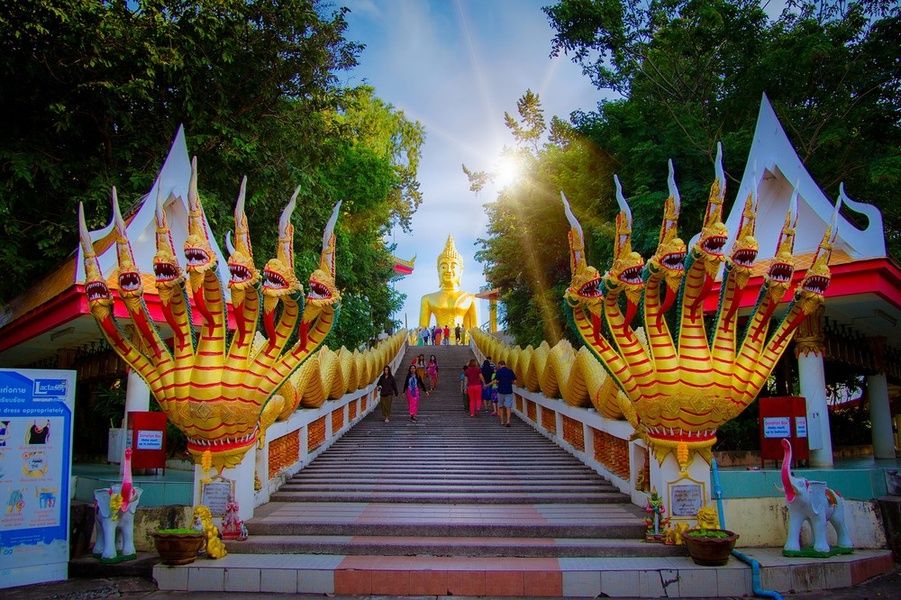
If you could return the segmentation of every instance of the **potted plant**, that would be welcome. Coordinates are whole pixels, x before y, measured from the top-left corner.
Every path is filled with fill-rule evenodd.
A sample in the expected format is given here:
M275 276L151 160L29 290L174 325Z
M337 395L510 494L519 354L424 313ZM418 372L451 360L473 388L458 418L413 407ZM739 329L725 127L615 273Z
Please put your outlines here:
M155 547L165 565L185 565L194 562L205 538L203 532L192 529L183 528L179 529L164 529L158 530L153 534Z
M722 566L727 563L731 552L739 535L731 531L723 529L701 528L696 528L685 533L683 537L690 556L695 563L704 566Z

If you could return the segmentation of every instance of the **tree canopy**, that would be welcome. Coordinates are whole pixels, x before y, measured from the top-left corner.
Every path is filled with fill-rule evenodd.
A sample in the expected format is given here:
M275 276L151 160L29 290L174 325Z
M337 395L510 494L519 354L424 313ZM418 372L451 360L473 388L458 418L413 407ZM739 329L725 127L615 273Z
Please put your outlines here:
M755 0L672 0L645 2L638 0L561 0L544 10L555 32L551 53L568 53L598 87L622 94L622 99L601 103L596 111L573 114L575 130L609 152L639 220L654 222L666 189L666 159L673 158L682 195L685 231L696 231L711 176L716 143L723 142L727 178L734 183L740 178L751 142L762 92L768 95L805 165L828 196L837 197L839 183L844 181L850 196L878 205L883 211L890 252L897 257L901 248L901 207L893 200L901 180L901 63L897 50L901 41L901 13L895 3L883 1L789 1L780 16L772 21ZM633 243L646 254L656 241L654 230L643 227Z
M248 175L247 211L254 245L261 257L274 249L278 216L295 186L302 186L294 221L299 274L309 273L318 257L322 228L335 201L345 200L338 226L338 285L349 298L374 304L367 320L334 335L351 347L380 331L399 299L386 290L391 264L382 236L394 223L406 228L421 200L416 176L424 129L364 87L347 89L339 85L338 74L355 66L362 47L344 38L346 10L318 0L139 0L27 0L0 4L0 107L4 122L0 143L0 232L5 240L0 253L6 272L0 287L0 303L22 293L36 278L58 265L76 246L76 203L84 201L90 228L109 222L109 189L115 184L124 210L147 192L179 124L185 124L189 149L198 156L200 192L213 229L219 236L231 227L231 213L241 176Z

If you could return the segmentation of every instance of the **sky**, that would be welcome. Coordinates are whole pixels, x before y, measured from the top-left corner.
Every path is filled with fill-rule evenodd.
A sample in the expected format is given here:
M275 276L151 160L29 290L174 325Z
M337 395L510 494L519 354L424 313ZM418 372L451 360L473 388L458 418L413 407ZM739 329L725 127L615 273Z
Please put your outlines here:
M406 259L416 256L415 273L396 283L396 289L407 295L405 307L395 318L413 328L418 325L421 296L438 290L437 255L443 250L448 234L453 234L458 252L464 257L463 290L474 294L486 285L481 264L475 261L476 239L485 237L487 218L483 204L496 198L496 189L490 186L477 195L470 191L461 163L474 170L490 170L496 166L502 147L514 144L503 122L504 111L516 115L516 102L528 88L540 96L547 123L554 115L567 119L572 110L593 110L602 95L567 57L549 58L553 32L541 8L552 0L343 0L349 9L347 39L365 44L358 66L343 77L347 85L372 84L378 96L426 128L419 173L423 203L413 217L409 234L397 227L388 241L396 244L396 256ZM480 300L479 321L488 321L487 302Z

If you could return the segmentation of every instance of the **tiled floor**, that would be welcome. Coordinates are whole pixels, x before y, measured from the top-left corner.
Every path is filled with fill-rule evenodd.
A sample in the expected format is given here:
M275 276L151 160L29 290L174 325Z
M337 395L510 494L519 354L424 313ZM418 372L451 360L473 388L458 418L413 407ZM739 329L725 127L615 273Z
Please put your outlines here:
M751 594L751 570L733 557L725 567L699 567L685 557L623 558L506 558L394 556L274 555L230 555L220 560L201 560L184 567L155 566L154 575L161 590L205 591L229 591L402 596L433 595L566 597L629 596L650 597L745 596ZM750 549L745 552L763 564L762 585L783 592L846 587L893 568L889 551L861 550L852 555L825 559L790 559L782 557L779 549Z

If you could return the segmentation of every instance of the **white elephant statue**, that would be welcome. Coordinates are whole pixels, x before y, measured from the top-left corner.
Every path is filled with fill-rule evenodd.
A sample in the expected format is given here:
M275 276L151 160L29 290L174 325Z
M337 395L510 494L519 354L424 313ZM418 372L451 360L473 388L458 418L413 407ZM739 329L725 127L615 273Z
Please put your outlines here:
M792 454L791 443L786 439L782 439L784 454L781 473L783 488L789 510L789 522L787 539L783 549L784 555L802 553L800 545L800 535L802 526L805 520L809 520L813 536L813 556L828 556L836 554L846 554L852 551L853 545L846 521L845 502L841 495L826 486L825 482L809 480L791 475L789 469ZM837 546L831 549L828 543L826 527L826 522L831 522L837 534Z
M134 516L143 490L132 485L130 460L132 449L126 449L125 454L123 483L94 490L95 504L95 523L97 532L93 552L94 556L99 557L102 562L113 563L134 559L137 555L134 543ZM117 530L120 534L121 553L117 548Z

